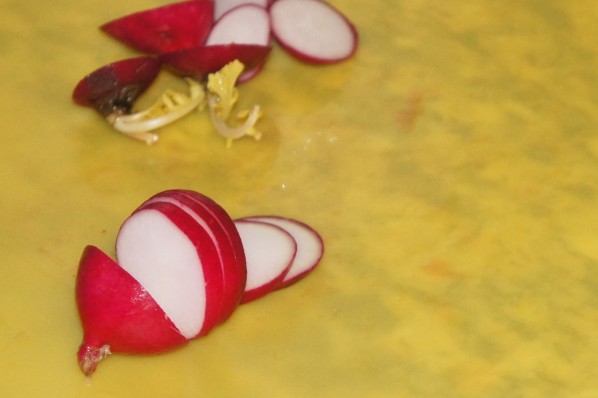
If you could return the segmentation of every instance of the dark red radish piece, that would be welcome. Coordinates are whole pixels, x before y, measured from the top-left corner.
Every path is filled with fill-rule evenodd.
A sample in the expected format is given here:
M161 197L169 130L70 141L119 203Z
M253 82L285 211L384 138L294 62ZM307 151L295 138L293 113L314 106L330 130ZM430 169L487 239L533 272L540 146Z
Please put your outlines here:
M246 71L250 71L262 66L271 50L270 46L255 45L247 44L225 44L221 45L201 46L186 49L162 55L163 62L171 68L177 74L187 77L191 77L201 81L207 77L207 74L215 72L236 59L243 63Z
M255 300L279 288L296 254L297 246L292 236L283 229L275 225L258 221L236 220L235 224L241 238L245 252L247 267L247 282L242 303L247 303Z
M116 255L119 264L136 279L152 296L169 317L184 337L188 339L206 335L218 322L221 314L223 289L222 273L216 249L209 235L197 224L193 218L176 206L168 203L152 203L139 208L124 222L118 233L116 241Z
M265 64L264 62L256 67L253 68L242 73L237 80L237 84L242 84L250 80L251 80L257 76L263 71Z
M73 101L79 105L92 107L106 117L116 116L130 113L135 100L152 84L160 72L161 60L154 57L144 56L117 61L104 66L92 72L79 81L72 94Z
M193 0L175 3L130 14L103 24L100 28L113 37L132 48L144 53L157 54L170 52L203 44L213 26L214 3L210 0Z
M255 4L265 8L269 2L268 0L214 0L214 19L217 20L223 15L230 10L238 6L245 4Z
M356 51L358 44L358 34L354 25L338 10L322 0L275 0L269 9L272 33L282 47L299 60L316 64L327 64L339 62L351 57Z
M232 9L225 13L214 25L206 41L205 45L240 44L251 44L265 46L270 45L270 20L267 10L263 7L258 6L254 4L243 4Z
M251 220L269 223L282 228L290 234L296 242L297 246L297 252L289 270L280 286L282 288L286 287L296 282L304 277L318 265L324 253L324 248L323 239L313 228L302 222L294 219L275 216L255 216L246 218L243 220Z
M130 354L162 352L185 344L187 340L178 330L162 309L142 285L101 250L93 246L86 246L81 258L76 281L76 297L78 309L84 331L83 341L78 351L78 361L81 369L86 376L91 376L102 359L111 353L126 353Z
M146 208L148 204L157 203L171 203L187 213L205 230L212 240L216 248L220 260L223 282L222 306L219 323L223 322L229 318L240 303L243 294L246 281L246 273L244 253L237 245L233 245L229 238L229 231L225 230L217 216L209 211L207 207L217 205L211 200L204 196L205 206L176 190L169 190L155 195L143 204L140 208Z

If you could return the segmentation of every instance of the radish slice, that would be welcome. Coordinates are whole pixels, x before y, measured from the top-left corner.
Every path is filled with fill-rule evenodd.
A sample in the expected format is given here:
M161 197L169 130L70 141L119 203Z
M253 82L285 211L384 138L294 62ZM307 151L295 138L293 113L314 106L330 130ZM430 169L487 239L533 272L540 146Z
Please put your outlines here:
M232 231L226 231L224 226L228 222L233 223L225 212L210 212L209 208L218 205L210 199L202 195L197 195L193 198L187 196L183 190L169 190L155 195L143 204L140 209L147 208L150 203L171 203L190 215L197 223L211 238L216 248L220 261L223 283L222 307L219 319L220 324L230 317L241 301L246 281L245 259L240 240L237 233L238 244L232 244L231 233L236 234L236 228ZM218 217L226 219L221 221Z
M158 54L170 52L203 44L213 26L214 3L210 0L190 0L171 4L130 14L103 24L100 28L107 33L130 47L139 51L152 54Z
M214 19L217 20L223 15L230 10L238 6L245 4L255 4L265 8L268 4L268 0L214 0Z
M272 224L257 221L237 220L235 224L240 235L243 245L247 262L247 281L242 303L247 303L278 289L288 271L297 250L297 246L292 236L283 229Z
M324 1L318 0L276 0L269 9L271 21L272 33L284 49L294 56L302 61L319 64L335 63L346 59L352 56L357 49L358 35L353 24L339 11Z
M296 242L297 246L297 252L289 270L280 286L281 288L286 287L296 282L304 277L316 267L320 261L323 255L324 249L323 241L320 235L312 228L306 224L297 220L275 216L252 216L242 220L248 220L264 222L272 224L282 228L290 234Z
M244 4L230 10L219 19L214 26L207 39L205 44L210 45L229 44L233 43L240 44L251 44L265 46L269 45L270 41L270 22L268 14L265 8L252 4Z
M79 365L86 376L91 376L100 361L111 353L158 353L185 344L187 340L177 329L170 319L143 286L101 250L92 246L87 246L82 255L77 276L76 291L77 304L84 331L83 341L78 352Z
M222 272L217 253L212 241L205 231L187 214L174 205L166 203L149 204L134 212L123 224L118 234L116 244L117 257L120 265L140 283L158 303L184 337L188 339L207 334L218 322L221 310L222 284Z
M237 59L243 64L246 70L250 71L262 66L271 50L271 47L267 46L246 44L225 44L221 45L199 46L162 55L162 61L172 69L176 73L180 75L194 78L198 80L204 80L207 74L215 72L219 70L229 63Z

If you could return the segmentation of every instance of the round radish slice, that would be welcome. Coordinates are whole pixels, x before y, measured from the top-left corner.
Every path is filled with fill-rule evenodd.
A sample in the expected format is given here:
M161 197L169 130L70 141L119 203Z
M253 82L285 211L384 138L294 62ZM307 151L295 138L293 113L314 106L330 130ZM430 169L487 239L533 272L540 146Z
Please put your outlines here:
M187 340L177 329L170 319L143 286L107 255L96 247L87 246L82 254L77 275L76 290L77 305L84 332L83 341L78 352L79 365L86 376L90 376L96 369L99 362L111 353L125 353L132 354L161 352L185 344Z
M195 200L185 195L185 191L169 190L157 194L144 203L140 208L145 208L148 204L157 203L171 203L190 215L197 223L211 238L216 248L220 261L223 283L222 307L219 322L223 322L230 317L239 304L243 295L246 279L245 260L240 241L238 245L233 245L228 233L223 226L228 221L220 222L217 217L225 217L232 222L224 210L218 215L209 211L209 206L219 206L210 199L202 195L197 195Z
M117 236L116 249L119 264L137 280L156 301L184 337L188 339L207 334L216 324L220 318L223 282L220 261L212 240L193 218L177 207L168 203L153 203L136 210L123 224Z
M288 271L296 252L297 246L292 236L283 229L274 225L257 221L237 220L235 223L243 244L247 261L247 281L242 303L247 303L278 289Z
M265 8L252 4L244 4L230 10L221 17L215 24L206 41L205 45L211 45L230 44L234 43L239 44L251 44L265 46L269 45L270 41L270 22L268 14Z
M317 266L323 255L324 249L323 241L320 235L312 228L306 224L297 220L275 216L255 216L244 219L249 220L264 222L272 224L282 228L290 234L296 242L297 246L297 252L292 262L291 266L280 287L282 288L290 285L301 279Z
M255 4L265 8L268 4L268 0L214 0L214 19L217 20L223 15L230 10L238 6L245 4Z
M334 63L344 60L352 56L357 49L358 36L354 25L342 14L326 2L319 0L276 0L269 9L271 21L272 33L284 49L297 58L303 61L317 64Z

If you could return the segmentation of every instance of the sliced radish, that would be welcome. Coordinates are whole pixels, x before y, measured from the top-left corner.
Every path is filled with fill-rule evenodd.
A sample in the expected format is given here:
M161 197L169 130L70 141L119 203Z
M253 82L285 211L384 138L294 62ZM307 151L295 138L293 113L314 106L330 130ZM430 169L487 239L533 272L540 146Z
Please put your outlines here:
M281 284L281 288L291 285L304 277L316 267L322 258L324 251L324 245L321 236L312 228L306 224L297 220L293 219L275 216L254 216L243 219L269 223L282 228L292 236L296 242L297 246L297 252L289 270Z
M151 203L169 203L173 204L189 214L210 237L215 245L220 261L223 282L222 307L219 322L223 322L230 317L241 301L246 281L245 259L241 244L236 229L227 232L224 226L229 222L233 224L226 212L208 211L212 207L219 206L213 201L205 196L196 195L192 198L186 195L185 191L175 190L169 190L155 195L143 204L140 209L146 208ZM239 244L233 244L235 233Z
M214 0L214 19L217 20L223 15L230 10L238 6L245 4L255 4L265 8L268 4L269 0Z
M349 58L355 53L358 43L358 34L354 26L341 12L322 0L275 0L269 9L272 32L274 36L283 48L291 54L302 61L319 64L335 63Z
M94 108L104 116L108 118L129 113L135 101L155 80L161 68L161 60L154 57L144 56L117 61L101 67L84 77L76 86L72 94L73 101L80 105Z
M122 225L117 236L116 245L116 253L119 264L137 280L152 296L172 321L183 336L188 339L207 334L218 322L221 314L223 289L222 272L219 258L211 238L196 222L193 218L176 206L168 203L153 203L136 210Z
M212 0L190 0L171 4L138 12L113 20L102 25L101 29L115 38L129 46L139 51L152 54L158 54L170 52L203 44L211 29L213 24L214 5Z
M78 309L84 330L83 342L78 351L79 366L88 377L92 374L101 360L111 353L158 353L185 344L187 340L143 286L108 256L96 247L88 246L84 251L80 261L76 285L76 296Z
M283 229L275 225L258 221L236 220L235 224L240 235L243 245L247 262L247 282L242 303L247 303L279 288L288 271L297 250L297 246L292 236Z
M171 68L176 73L183 76L192 77L198 80L204 80L207 74L215 72L236 59L243 63L246 71L256 70L263 65L267 57L271 50L270 46L255 45L247 44L225 44L221 45L200 46L186 49L162 55L163 62Z
M239 44L251 44L265 46L269 45L270 41L270 22L267 10L263 7L252 4L243 4L230 10L221 17L214 25L206 41L205 45L211 45L230 44L234 43Z

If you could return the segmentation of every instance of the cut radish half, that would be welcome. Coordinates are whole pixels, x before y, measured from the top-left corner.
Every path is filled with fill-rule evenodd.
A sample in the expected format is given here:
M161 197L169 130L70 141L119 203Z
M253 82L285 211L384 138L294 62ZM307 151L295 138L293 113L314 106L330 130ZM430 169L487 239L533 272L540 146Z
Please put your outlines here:
M224 210L212 212L208 209L218 206L214 201L202 195L197 195L193 198L188 196L181 190L169 190L155 195L143 204L140 209L146 208L151 203L169 203L173 204L190 215L211 238L216 248L220 261L223 283L222 307L219 322L223 322L230 317L241 301L246 281L245 259L240 240L236 229L228 231L224 227L227 223L232 222ZM233 244L234 235L237 235L238 244Z
M176 206L168 203L153 203L145 206L134 212L122 225L117 237L116 248L118 263L129 273L148 291L172 321L184 337L188 339L207 334L218 322L221 311L221 302L223 285L220 261L212 240L204 230L200 228L193 218Z
M289 270L281 284L281 288L291 285L304 277L317 266L323 256L324 248L323 241L320 235L312 228L306 224L297 220L293 219L275 216L254 216L242 219L269 223L282 228L290 234L296 242L297 246L297 252Z
M77 276L76 291L77 304L84 331L83 341L78 352L79 366L88 377L94 372L100 360L112 353L158 353L185 344L187 340L177 329L170 319L143 286L101 250L92 246L87 246L82 255Z
M272 32L274 36L283 48L287 50L290 54L303 61L318 64L335 63L346 59L352 56L356 50L358 41L358 34L353 24L339 11L324 1L318 0L276 0L269 9Z
M200 45L204 43L213 25L213 13L214 5L211 0L191 0L171 4L130 14L103 24L100 28L107 33L123 43L139 51L152 54L160 54Z
M296 254L297 246L292 236L283 229L275 225L258 221L236 220L235 224L240 235L243 245L247 262L247 281L242 303L247 303L278 289L288 271L292 261Z
M215 24L206 41L205 45L238 44L251 44L265 46L269 45L270 41L270 22L268 13L265 8L252 4L244 4L227 11Z
M230 10L238 6L245 4L255 4L265 8L268 4L268 0L214 0L214 19L217 20L223 15Z

